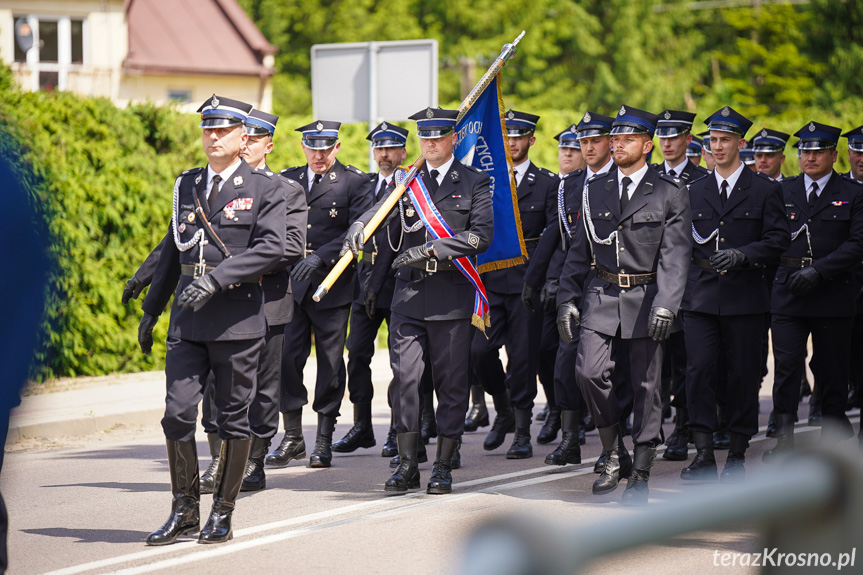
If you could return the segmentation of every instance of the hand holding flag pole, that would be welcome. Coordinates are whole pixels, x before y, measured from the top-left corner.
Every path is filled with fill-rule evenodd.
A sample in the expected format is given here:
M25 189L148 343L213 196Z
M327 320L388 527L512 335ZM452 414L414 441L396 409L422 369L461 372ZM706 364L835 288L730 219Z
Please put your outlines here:
M505 44L502 48L501 53L464 100L458 108L457 122L461 120L465 114L474 104L483 92L491 83L506 63L516 52L516 47L525 34L524 29L512 43ZM424 157L420 155L409 170L403 183L396 187L387 198L384 203L364 228L363 239L363 244L371 237L390 212L397 204L403 194L424 163ZM353 252L349 250L342 255L333 268L316 290L312 298L316 303L321 300L350 263L353 257Z

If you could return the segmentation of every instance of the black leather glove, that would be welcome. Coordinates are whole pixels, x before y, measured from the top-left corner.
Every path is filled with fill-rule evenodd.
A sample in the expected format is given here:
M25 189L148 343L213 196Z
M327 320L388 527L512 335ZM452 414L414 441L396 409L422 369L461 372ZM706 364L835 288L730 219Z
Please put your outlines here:
M356 259L359 255L359 252L362 247L363 242L364 224L360 221L355 221L348 229L345 237L343 241L342 247L339 253L339 258L349 251L351 251Z
M535 313L535 306L534 304L538 295L536 288L532 284L524 283L521 295L521 300L526 309L532 314Z
M744 267L748 262L747 256L739 250L733 248L718 251L709 257L709 262L715 270L721 272L736 268Z
M125 305L132 299L137 299L140 294L146 285L145 283L139 280L136 276L133 276L129 279L128 279L122 293L122 304Z
M561 340L566 344L571 343L573 338L573 329L579 327L580 323L580 313L574 301L570 300L560 304L557 308L557 326Z
M367 290L366 289L363 302L365 309L366 313L370 319L374 319L376 308L376 304L378 295L375 291Z
M424 261L429 257L424 246L415 246L406 250L397 256L393 262L392 267L393 269L397 269L412 263Z
M814 267L808 266L795 272L790 275L788 288L791 293L798 296L802 296L807 294L814 290L822 280L821 274Z
M294 265L291 274L291 280L298 282L302 282L308 279L312 274L316 270L324 267L324 261L316 254L311 254L306 257Z
M139 324L138 341L141 351L148 356L151 352L153 343L152 332L159 318L145 312L142 317Z
M658 306L651 307L648 323L648 336L654 340L659 342L664 341L670 336L675 317L675 313L665 308Z
M545 282L540 293L540 301L544 310L550 313L556 308L556 300L559 287L559 280L553 279Z
M209 273L195 280L184 289L177 302L180 307L198 309L217 292L219 291L220 287L216 281Z

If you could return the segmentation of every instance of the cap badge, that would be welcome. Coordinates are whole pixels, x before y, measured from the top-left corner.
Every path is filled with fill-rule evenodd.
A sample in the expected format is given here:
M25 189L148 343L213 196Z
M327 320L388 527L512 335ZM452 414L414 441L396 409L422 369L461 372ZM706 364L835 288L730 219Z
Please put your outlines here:
M664 119L666 120L670 120L671 119L671 115L669 111L665 111L664 115Z
M626 113L626 111L625 106L621 106L620 110L619 111L619 115L625 115Z
M220 105L220 101L218 99L215 94L214 94L211 100L211 103L212 107L216 108Z
M243 177L238 175L234 177L233 182L233 186L237 187L242 185L244 181Z
M384 122L382 122L380 128L382 130L387 130L388 128L387 124Z
M591 116L589 112L586 112L583 118L583 122L587 123L591 122Z
M511 120L515 118L515 115L513 111L511 109L507 114L507 118Z
M814 132L816 129L816 127L813 122L810 122L809 126L808 128L810 132Z
M578 133L577 132L577 127L576 125L572 125L570 128L570 132L574 134Z
M768 135L768 134L766 130L767 129L763 129L761 133L762 138L763 137L767 137Z
M433 110L429 107L426 112L426 117L427 119L431 119L434 118L434 114Z
M318 121L315 127L317 131L321 132L324 128L322 122Z
M728 106L725 106L721 111L721 116L726 117L730 116L730 110Z

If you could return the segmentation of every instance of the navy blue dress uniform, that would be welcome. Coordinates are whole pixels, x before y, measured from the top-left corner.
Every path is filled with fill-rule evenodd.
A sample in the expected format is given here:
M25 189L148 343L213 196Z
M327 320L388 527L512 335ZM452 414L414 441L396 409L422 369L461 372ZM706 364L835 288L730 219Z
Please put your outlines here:
M437 454L433 473L428 485L428 493L437 494L451 492L451 463L463 431L469 391L468 368L475 289L451 261L463 257L472 257L485 251L491 243L493 235L493 214L489 175L474 168L463 165L453 156L442 164L434 182L429 163L421 169L419 174L442 218L453 232L453 237L432 240L407 196L403 197L399 207L389 216L399 218L405 233L401 252L392 265L398 268L392 305L390 331L391 361L394 377L394 413L400 464L385 486L387 491L398 492L419 487L420 479L417 464L417 452L419 440L419 387L428 362L431 367L434 385L438 400L436 415L438 429ZM417 120L417 135L422 139L450 138L455 127L457 111L428 107L410 118ZM361 236L363 223L367 223L382 205L383 201L365 213L348 234L346 245Z
M347 339L348 356L347 373L347 386L350 399L354 406L354 424L343 439L333 444L333 452L352 452L360 447L369 448L376 444L371 419L371 405L374 393L371 368L378 331L383 322L390 323L390 308L395 281L394 271L390 267L391 260L378 266L378 257L387 249L390 242L398 240L399 236L390 237L392 233L385 227L363 245L363 256L357 263L357 294L352 304L350 332ZM384 122L374 128L367 136L373 148L387 148L404 149L409 131L403 128ZM387 188L393 183L393 173L387 177L381 173L372 175L371 203L375 203L387 195Z
M560 341L556 323L556 293L565 255L561 243L550 238L543 244L546 231L556 229L558 208L555 201L547 206L547 221L549 225L540 238L540 244L528 262L528 268L525 275L523 298L528 308L542 314L542 325L540 339L540 348L537 374L547 399L546 423L538 434L538 442L543 443L554 441L559 423L559 414L555 394L555 363ZM554 136L558 143L558 148L581 150L577 137L577 124L573 124ZM561 179L574 177L584 170L577 169L572 172L557 175ZM536 306L537 293L542 308Z
M851 361L851 374L849 384L849 397L848 408L861 407L861 393L863 393L863 354L852 354ZM857 314L854 321L852 340L852 349L863 349L863 281L860 281L861 289L857 299ZM848 140L849 160L854 168L855 156L859 157L863 151L863 125L841 134ZM863 184L863 178L860 174L860 170L856 170L859 177L855 178L855 170L852 169L846 176ZM863 275L863 266L859 266L857 273ZM863 430L860 434L861 441L863 441Z
M536 383L542 321L542 315L529 312L521 300L527 262L516 266L484 272L482 276L490 306L489 315L495 319L485 333L476 332L471 343L470 364L473 377L493 399L497 415L483 446L487 450L494 450L504 443L506 433L515 429L514 440L505 457L512 459L524 459L532 456L530 425L533 405L537 390ZM549 214L556 201L558 178L554 173L538 167L525 155L523 162L513 168L520 215L522 236L530 259L537 248L541 234L551 220ZM509 137L533 137L540 116L510 109L505 115L505 126ZM505 346L509 363L504 370L498 351Z
M285 194L286 208L286 247L284 256L272 269L263 274L261 281L264 294L264 311L267 322L267 332L264 339L265 345L260 357L256 391L249 409L249 420L252 433L252 442L249 459L242 487L242 491L253 491L265 488L264 460L272 439L278 431L282 364L282 354L284 345L285 327L293 317L293 300L289 268L303 257L306 243L306 231L307 209L305 193L299 183L280 175L279 179ZM277 116L253 109L246 122L247 133L251 136L273 136L278 120ZM259 168L268 173L273 173L269 166L265 165Z
M232 538L231 515L241 485L250 448L248 410L255 387L256 370L267 327L260 277L284 256L286 235L285 196L277 175L253 169L239 157L218 175L210 167L186 171L175 181L172 240L164 242L150 289L142 307L145 313L139 329L139 340L145 352L152 341L152 327L172 296L176 292L168 332L166 363L167 397L162 426L166 436L174 502L171 516L164 526L148 537L148 545L169 544L182 534L199 530L199 497L197 456L194 438L197 409L208 373L213 372L219 432L223 441L212 513L198 540L205 542L222 542ZM252 106L214 95L201 108L203 129L240 128Z
M782 181L785 210L792 234L792 244L781 256L773 285L771 305L771 323L775 369L773 396L777 427L777 450L793 448L793 425L798 403L807 339L812 336L814 360L811 364L816 383L820 387L824 424L838 426L842 437L850 435L850 424L845 415L852 328L855 314L855 303L859 290L855 269L863 257L863 186L831 170L814 180L806 173L805 156L800 164L805 174ZM800 151L819 150L834 154L841 130L818 122L810 122L795 134ZM776 450L765 452L766 459Z
M691 465L680 472L683 479L717 480L717 468L713 452L713 433L718 430L717 407L719 393L725 394L725 411L731 446L721 478L724 482L743 479L745 455L750 439L758 430L758 394L761 377L763 331L770 307L770 279L768 271L790 244L790 233L779 184L763 174L753 172L739 161L737 169L724 177L717 170L689 185L693 225L693 249L686 290L681 305L687 354L686 389L689 423L698 452ZM727 132L744 138L752 122L727 106L708 118L709 131ZM724 373L726 381L720 381L720 372ZM725 366L720 371L720 357Z
M668 440L666 450L663 454L663 459L674 460L685 460L688 456L688 444L690 440L686 427L688 421L686 391L686 348L682 326L682 322L678 321L672 333L664 344L663 357L663 403L668 403L668 396L671 396L670 405L676 408L675 428ZM663 110L657 123L656 136L661 139L682 136L690 133L696 114L678 110ZM704 176L709 172L688 159L689 144L684 162L671 168L667 161L653 165L659 173L678 179L684 185ZM698 155L699 161L702 144L698 143Z
M267 465L284 466L292 459L304 457L305 451L301 422L302 407L308 403L308 394L303 381L303 369L311 351L312 337L314 332L317 366L313 406L318 415L316 443L309 463L311 467L330 467L332 457L331 451L332 435L346 385L346 371L343 357L351 304L355 297L356 267L353 263L339 278L320 302L314 302L312 298L314 291L337 261L342 242L349 225L372 205L372 185L369 175L352 166L346 166L335 159L327 172L318 178L313 175L308 165L286 169L281 174L300 183L306 189L308 210L305 258L295 265L292 271L294 306L293 318L285 329L280 410L284 413L285 435L279 447L266 458ZM296 129L303 134L303 145L310 150L328 150L338 143L339 122L317 121Z
M647 501L647 484L656 446L661 442L661 408L659 391L662 360L661 340L667 337L682 299L691 250L691 222L688 193L684 186L644 165L625 178L619 170L591 181L587 186L580 224L575 226L573 240L564 266L558 298L558 323L564 342L571 337L571 323L582 324L576 364L576 379L594 415L606 455L604 470L593 486L594 493L606 493L616 488L620 478L631 474L623 500L626 504L641 504ZM628 340L631 381L635 395L632 436L635 444L634 462L623 445L620 424L621 407L612 389L611 375L614 371L614 349L621 340ZM653 137L657 115L622 105L613 125L612 134L627 138L631 134ZM595 260L595 272L590 271Z

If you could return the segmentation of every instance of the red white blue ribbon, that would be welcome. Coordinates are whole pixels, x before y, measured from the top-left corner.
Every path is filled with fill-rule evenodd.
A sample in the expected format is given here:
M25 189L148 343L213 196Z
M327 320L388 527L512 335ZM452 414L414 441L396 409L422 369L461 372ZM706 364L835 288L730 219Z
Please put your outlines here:
M434 204L428 191L421 178L414 177L408 187L407 193L422 223L434 239L450 238L455 235L443 218ZM479 329L484 332L486 326L490 326L489 315L489 304L484 285L476 267L469 257L462 257L452 261L454 265L468 280L473 286L476 291L472 324Z

